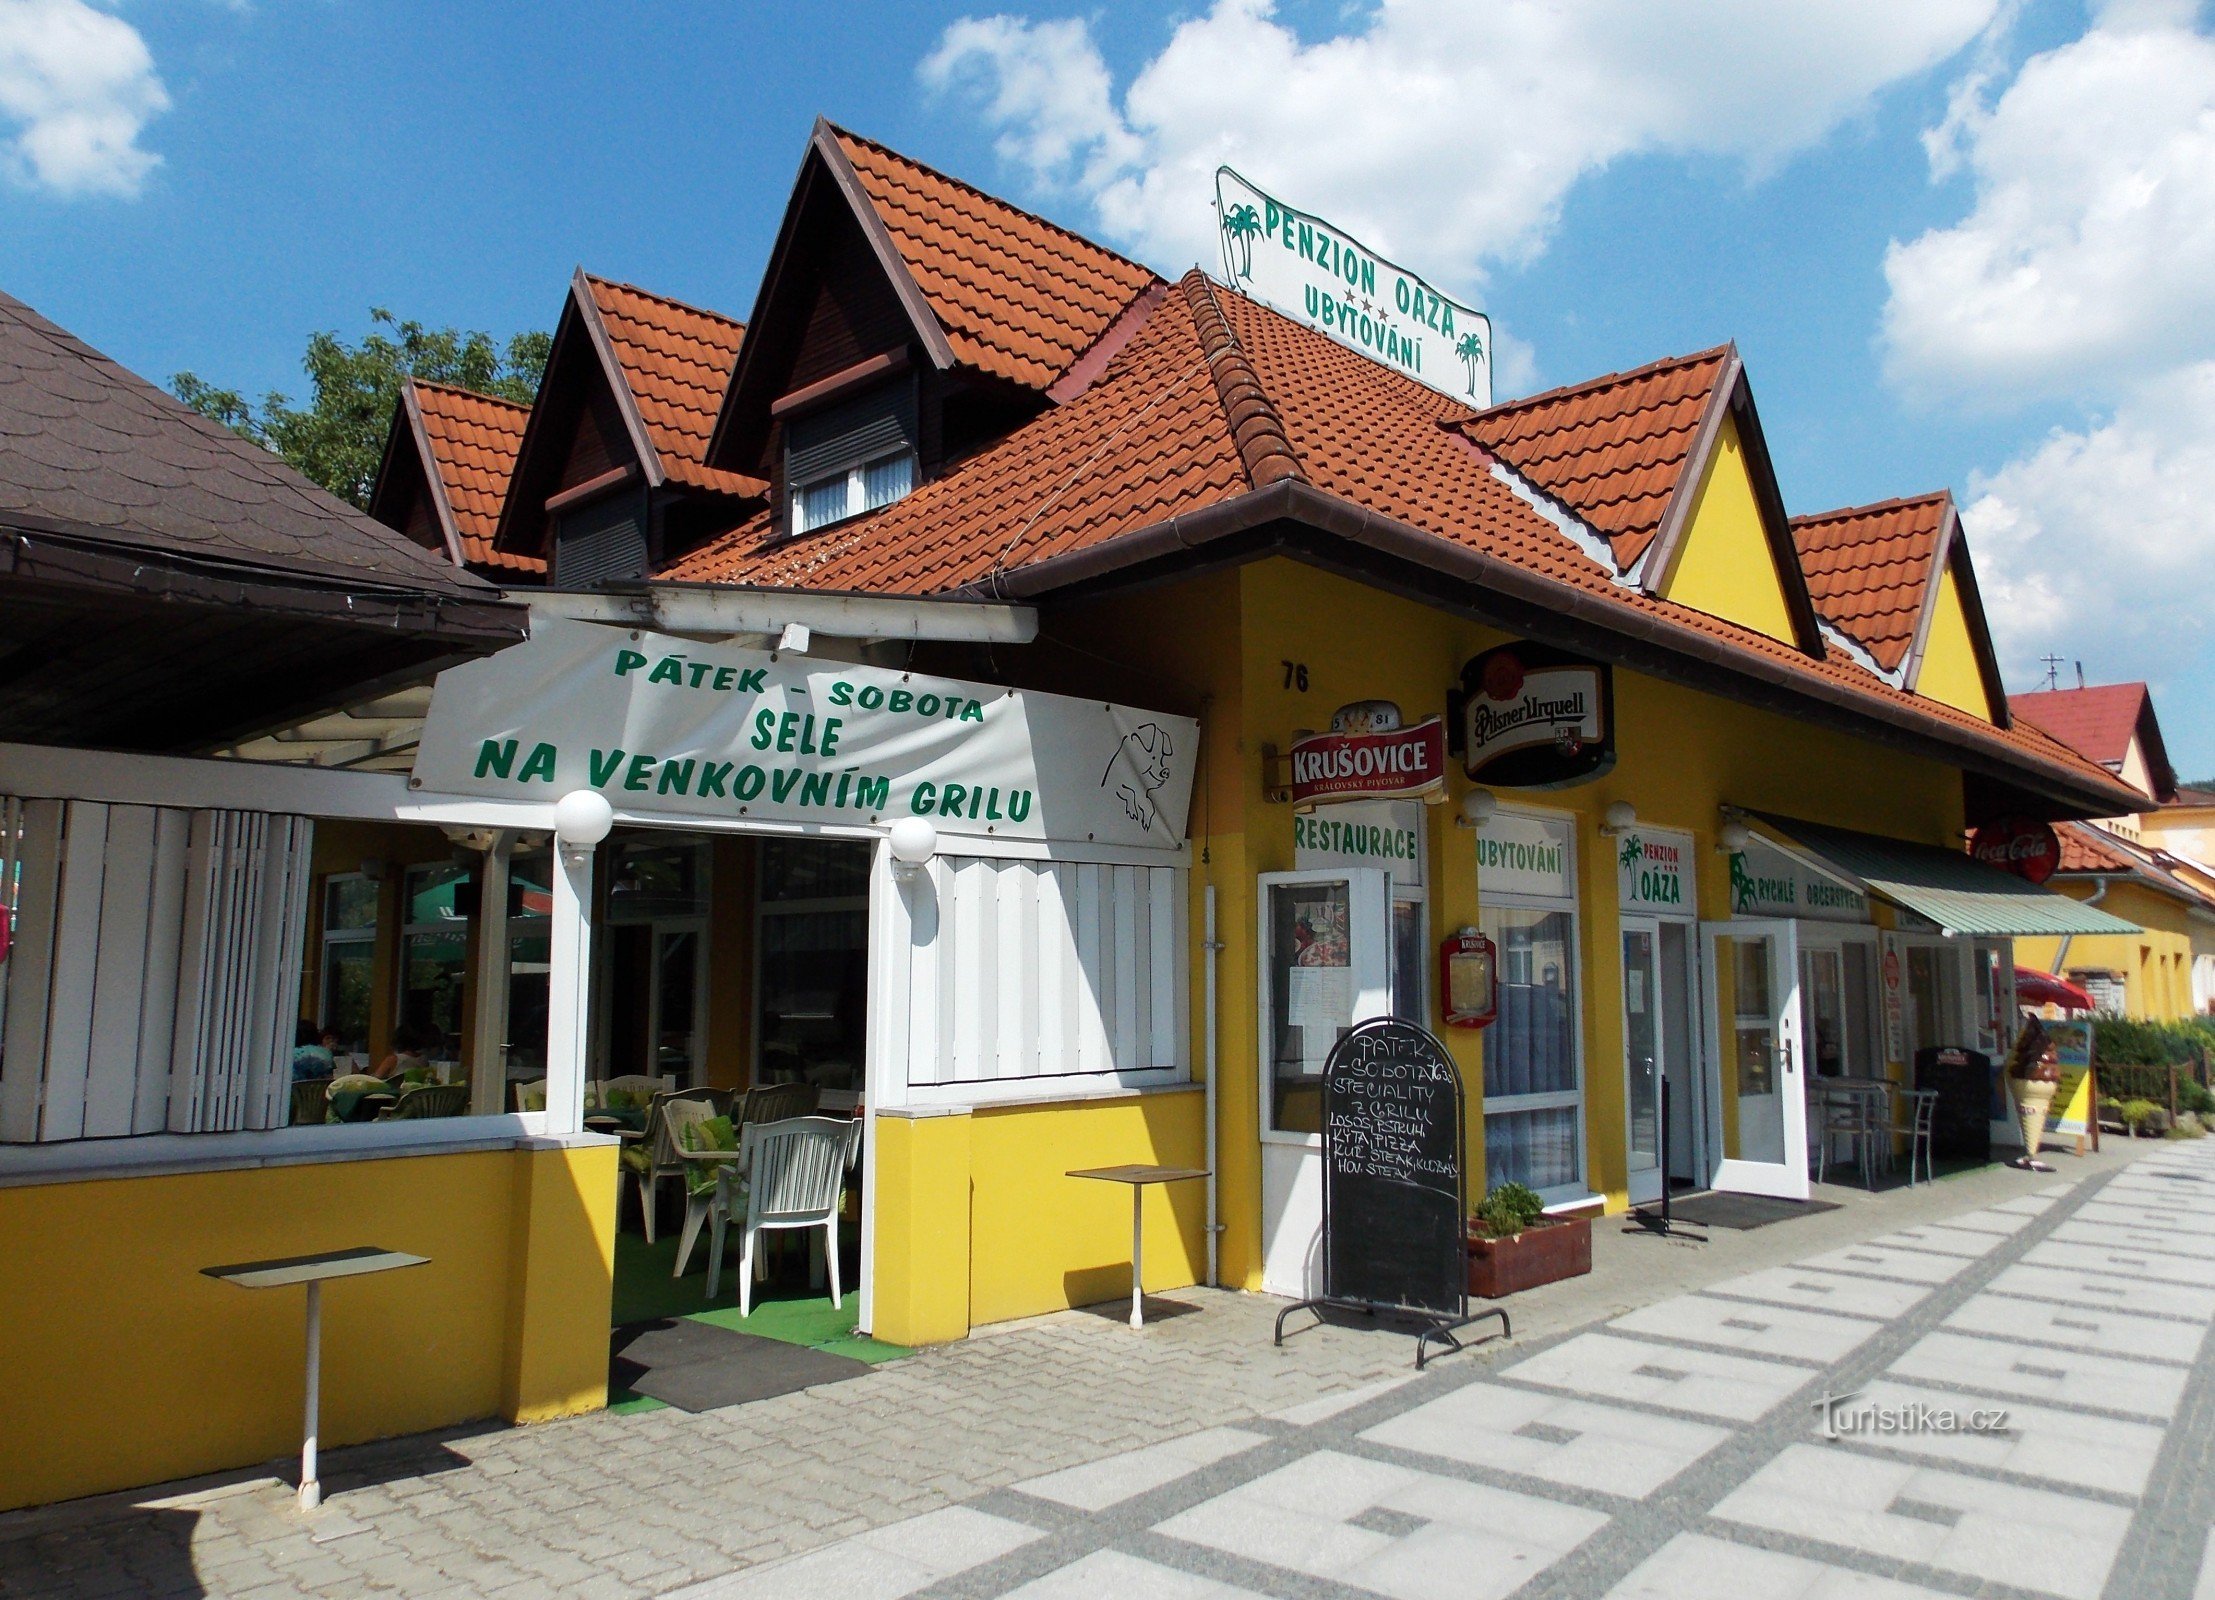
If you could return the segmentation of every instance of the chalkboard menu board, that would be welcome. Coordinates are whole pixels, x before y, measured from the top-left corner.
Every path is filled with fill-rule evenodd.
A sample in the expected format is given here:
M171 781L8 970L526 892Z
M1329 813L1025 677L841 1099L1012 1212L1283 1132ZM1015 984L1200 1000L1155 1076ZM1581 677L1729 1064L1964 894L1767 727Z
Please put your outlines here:
M1459 1314L1463 1308L1466 1283L1463 1084L1441 1043L1421 1028L1396 1019L1375 1019L1346 1033L1329 1054L1323 1075L1324 1299Z

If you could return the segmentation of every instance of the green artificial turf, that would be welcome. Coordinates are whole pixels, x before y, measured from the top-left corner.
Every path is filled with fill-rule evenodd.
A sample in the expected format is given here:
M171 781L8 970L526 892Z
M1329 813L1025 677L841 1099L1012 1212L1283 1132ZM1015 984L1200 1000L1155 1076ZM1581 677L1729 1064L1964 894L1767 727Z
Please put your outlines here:
M705 1296L707 1240L698 1242L684 1277L672 1279L678 1236L670 1231L651 1244L627 1229L617 1234L611 1324L688 1317L747 1333L823 1350L874 1365L911 1354L904 1348L857 1333L858 1300L855 1287L847 1284L843 1307L834 1308L827 1295L806 1289L797 1241L772 1260L773 1275L794 1280L758 1285L751 1316L739 1315L736 1249L727 1249L721 1291L712 1302ZM610 1392L608 1409L620 1415L662 1409L663 1402L622 1389Z

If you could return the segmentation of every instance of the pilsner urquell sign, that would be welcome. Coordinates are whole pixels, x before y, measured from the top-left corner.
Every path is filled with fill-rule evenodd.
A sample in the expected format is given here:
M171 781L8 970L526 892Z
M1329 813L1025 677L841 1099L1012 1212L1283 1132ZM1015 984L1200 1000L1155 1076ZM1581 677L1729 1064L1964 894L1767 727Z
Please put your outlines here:
M1216 207L1225 277L1234 287L1423 384L1480 410L1491 405L1492 329L1485 314L1438 291L1419 275L1388 261L1328 222L1269 197L1227 166L1218 169Z
M1456 700L1465 769L1471 781L1508 787L1553 788L1575 785L1601 776L1615 764L1611 669L1550 647L1526 642L1485 651L1465 664Z

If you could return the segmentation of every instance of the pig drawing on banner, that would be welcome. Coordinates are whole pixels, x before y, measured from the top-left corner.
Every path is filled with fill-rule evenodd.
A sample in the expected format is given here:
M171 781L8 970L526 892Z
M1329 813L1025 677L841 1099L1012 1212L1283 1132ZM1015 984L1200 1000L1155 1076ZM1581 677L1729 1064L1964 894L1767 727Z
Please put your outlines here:
M1174 745L1167 729L1148 720L1122 736L1103 773L1101 786L1114 794L1131 820L1151 832L1160 823L1157 794L1169 781Z

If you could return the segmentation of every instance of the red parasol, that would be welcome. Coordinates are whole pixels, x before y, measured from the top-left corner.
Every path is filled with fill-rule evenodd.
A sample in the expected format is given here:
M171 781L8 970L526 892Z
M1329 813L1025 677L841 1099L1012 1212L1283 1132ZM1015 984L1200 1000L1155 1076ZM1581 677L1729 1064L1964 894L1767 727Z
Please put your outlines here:
M2083 988L2063 978L2038 970L2017 965L2014 970L2016 996L2018 1004L2029 1005L2053 1004L2068 1010L2091 1012L2096 1009L2095 1001Z

